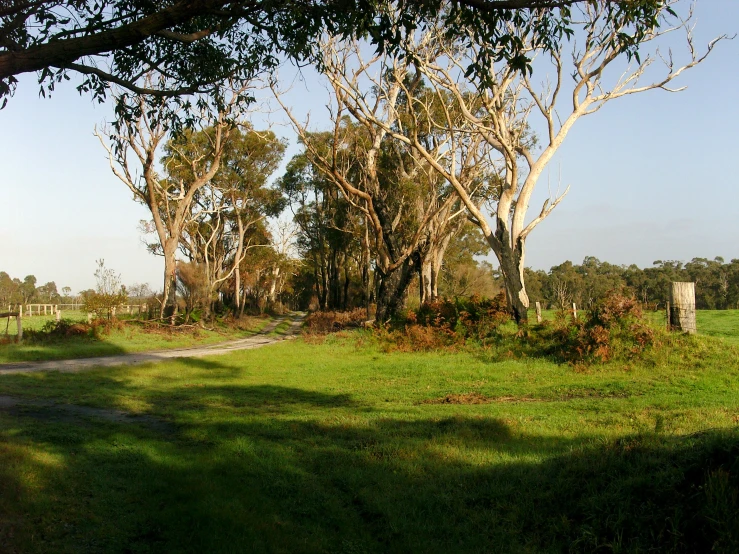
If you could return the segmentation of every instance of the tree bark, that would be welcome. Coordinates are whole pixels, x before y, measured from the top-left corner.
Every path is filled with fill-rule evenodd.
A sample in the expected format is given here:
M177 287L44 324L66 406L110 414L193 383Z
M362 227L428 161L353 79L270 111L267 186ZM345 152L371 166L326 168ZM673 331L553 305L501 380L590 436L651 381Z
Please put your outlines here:
M498 259L503 277L509 308L518 325L528 323L528 315L529 299L525 289L524 278L524 239L519 237L513 246L511 245L510 234L504 223L499 218L496 233L496 242L488 239Z
M177 241L170 239L164 242L163 252L165 265L164 272L164 282L163 301L160 308L160 318L169 317L173 317L176 313L176 257Z
M241 317L240 316L241 301L240 294L241 283L240 276L240 268L237 266L235 270L234 277L234 315Z
M413 278L415 269L413 258L409 257L396 269L387 273L379 272L380 279L377 296L376 321L384 323L398 316L405 306L407 298L409 286ZM419 258L416 254L414 258Z
M432 280L433 266L432 261L429 256L425 257L420 266L419 278L420 302L422 304L433 301L433 289Z

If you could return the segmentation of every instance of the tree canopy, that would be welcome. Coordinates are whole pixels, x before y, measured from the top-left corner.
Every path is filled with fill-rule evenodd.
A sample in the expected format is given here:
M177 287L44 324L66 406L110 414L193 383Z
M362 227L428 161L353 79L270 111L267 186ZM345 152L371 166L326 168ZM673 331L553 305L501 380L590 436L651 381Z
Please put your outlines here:
M0 2L0 100L3 107L15 89L18 74L38 72L42 95L76 72L83 77L77 88L103 100L109 82L136 92L168 97L204 91L227 78L247 80L286 57L302 61L309 60L322 33L343 36L367 36L378 50L402 50L404 40L429 20L442 15L447 32L479 45L478 56L468 71L484 77L488 62L505 59L521 70L530 66L524 44L509 32L512 27L530 29L543 46L553 46L571 32L571 6L591 1L603 4L618 27L631 29L616 38L634 52L642 33L656 25L663 0L458 0L450 4L447 0L175 0L156 2L147 0L28 0ZM153 71L162 77L152 84L142 82ZM404 14L399 21L394 21L393 13Z

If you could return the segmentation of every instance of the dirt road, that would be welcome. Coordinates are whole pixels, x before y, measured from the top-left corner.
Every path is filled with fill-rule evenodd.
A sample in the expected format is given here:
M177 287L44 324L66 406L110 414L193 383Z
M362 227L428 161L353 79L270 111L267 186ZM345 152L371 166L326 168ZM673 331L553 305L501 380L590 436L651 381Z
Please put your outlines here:
M296 337L305 315L296 314L275 320L259 333L251 337L205 346L107 356L63 360L36 362L20 362L0 365L0 375L49 371L76 372L95 367L110 367L122 365L131 365L159 361L176 358L199 357L224 354L235 351L257 348ZM277 326L287 320L292 320L289 328L282 333L269 335Z

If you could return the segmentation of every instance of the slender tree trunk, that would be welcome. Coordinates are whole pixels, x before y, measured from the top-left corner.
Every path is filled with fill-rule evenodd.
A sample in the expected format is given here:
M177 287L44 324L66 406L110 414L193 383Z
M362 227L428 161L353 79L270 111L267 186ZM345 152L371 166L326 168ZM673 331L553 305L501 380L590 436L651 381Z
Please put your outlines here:
M164 276L164 281L163 302L160 309L160 318L169 317L175 318L176 312L176 254L177 242L170 239L165 242L163 250L165 263Z
M362 279L364 299L367 320L371 319L370 318L371 290L370 269L371 271L369 237L369 228L367 223L365 222L364 234L362 240Z
M344 281L343 298L342 309L347 310L349 305L348 298L350 283L349 262L348 264L349 257L345 255L344 274Z
M452 234L447 234L441 242L433 252L431 263L431 274L430 278L431 286L431 299L436 301L439 297L438 287L439 281L439 276L443 263L444 256L452 237Z
M439 276L442 264L440 260L438 263L435 259L431 265L431 274L430 278L431 282L431 295L433 301L439 298L438 288Z
M277 284L279 278L280 268L276 266L272 270L272 276L269 293L268 294L269 300L271 303L275 303L276 299Z
M246 307L247 295L246 290L239 294L241 294L242 295L240 312L239 313L239 318L243 317L244 312Z
M322 254L321 281L321 292L319 298L320 308L323 312L328 309L328 285L327 268L325 262L325 258Z
M234 274L234 314L240 316L241 309L240 294L241 283L240 280L240 267L236 267Z

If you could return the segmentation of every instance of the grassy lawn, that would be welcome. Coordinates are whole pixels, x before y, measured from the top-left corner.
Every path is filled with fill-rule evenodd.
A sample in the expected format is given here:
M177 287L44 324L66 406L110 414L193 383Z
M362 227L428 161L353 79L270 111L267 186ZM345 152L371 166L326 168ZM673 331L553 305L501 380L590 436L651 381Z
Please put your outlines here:
M696 313L698 333L720 338L730 344L739 346L739 310L700 310Z
M739 552L739 355L736 349L710 337L681 337L641 363L611 363L581 371L543 359L514 359L478 349L454 353L385 353L361 330L320 341L298 340L223 356L70 374L54 373L0 376L0 546L2 552L380 552L681 552Z
M41 342L25 341L21 344L10 342L4 344L0 342L0 364L25 361L54 360L112 355L126 353L179 348L210 344L250 336L262 329L270 322L269 318L255 318L244 318L239 328L217 324L212 330L200 329L188 329L172 331L165 326L161 328L146 328L139 322L123 319L124 325L119 329L112 329L109 334L101 336L99 340L88 337L70 337L60 340L52 340ZM39 329L48 321L52 321L55 316L35 316L23 319L24 329ZM71 311L62 315L74 320L85 321L82 314L77 318ZM14 320L9 327L16 326ZM4 333L4 327L0 333Z

